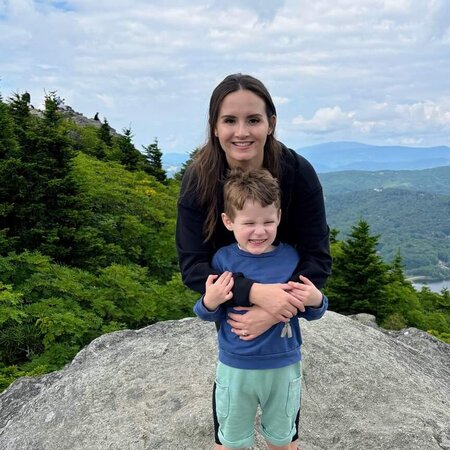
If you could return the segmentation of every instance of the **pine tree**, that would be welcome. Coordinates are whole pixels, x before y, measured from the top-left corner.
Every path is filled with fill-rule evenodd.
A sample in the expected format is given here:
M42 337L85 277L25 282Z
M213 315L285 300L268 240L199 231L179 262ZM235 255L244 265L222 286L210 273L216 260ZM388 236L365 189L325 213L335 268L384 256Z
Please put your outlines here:
M19 148L17 140L14 131L14 123L7 105L3 101L3 100L0 94L0 159L3 160L8 157L13 156L19 156Z
M10 225L9 217L14 206L14 198L20 188L16 183L21 166L20 155L20 150L15 133L15 125L9 109L0 96L0 254L6 254L11 248L11 243L7 237L9 231Z
M159 147L157 138L155 138L153 143L147 146L143 146L145 152L145 156L148 163L145 167L145 171L156 178L159 182L165 183L167 179L167 175L162 166L162 152Z
M101 141L103 141L108 147L112 147L113 143L109 124L106 118L104 118L104 120L100 127L98 131L98 135Z
M9 111L14 123L15 132L16 138L19 144L22 148L27 146L27 130L30 126L31 120L30 107L27 94L22 94L14 93L8 100L8 107Z
M76 227L74 218L75 210L74 206L76 187L71 177L71 166L74 153L65 134L60 125L61 117L57 109L55 94L46 95L44 117L28 117L24 108L22 98L18 97L13 98L9 106L15 122L15 128L20 136L20 157L8 158L9 170L7 181L2 179L3 193L6 198L1 200L9 202L12 206L3 217L7 240L15 251L38 250L60 261L66 260L70 254L73 235Z
M123 134L117 138L117 143L120 150L120 161L128 170L133 171L137 170L138 164L141 158L141 154L134 146L132 142L132 134L130 128L123 129Z
M377 315L385 300L385 289L387 278L387 268L377 252L378 236L371 236L369 224L361 219L352 229L348 239L341 243L339 254L335 256L333 266L333 273L328 283L326 291L330 298L330 309L343 314L353 314L363 312Z
M200 149L198 146L197 148L196 148L190 152L188 160L184 163L183 164L179 171L175 174L174 178L180 182L187 168L191 163Z

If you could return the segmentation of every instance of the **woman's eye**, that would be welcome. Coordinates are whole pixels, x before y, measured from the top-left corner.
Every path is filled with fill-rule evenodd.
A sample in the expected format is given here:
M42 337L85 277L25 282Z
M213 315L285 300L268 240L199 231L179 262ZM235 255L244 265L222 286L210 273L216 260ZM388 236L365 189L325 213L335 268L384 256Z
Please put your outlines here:
M226 118L225 120L224 118L224 123L228 124L232 124L236 121L234 119L230 118Z
M260 121L261 120L257 118L253 118L249 120L249 123L252 124L258 124Z

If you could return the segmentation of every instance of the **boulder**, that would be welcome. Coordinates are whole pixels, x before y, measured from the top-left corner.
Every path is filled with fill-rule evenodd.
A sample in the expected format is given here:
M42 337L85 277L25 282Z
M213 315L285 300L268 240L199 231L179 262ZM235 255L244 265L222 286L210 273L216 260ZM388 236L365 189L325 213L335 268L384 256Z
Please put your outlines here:
M0 449L5 450L141 450L173 449L200 450L212 449L211 390L216 362L216 333L214 325L194 318L161 322L136 331L115 332L98 338L80 352L63 370L39 377L19 379L0 395ZM425 333L410 329L407 333L390 334L333 312L327 312L323 319L313 322L301 321L304 340L304 377L300 431L302 450L388 450L450 450L450 347ZM254 449L267 448L258 434Z

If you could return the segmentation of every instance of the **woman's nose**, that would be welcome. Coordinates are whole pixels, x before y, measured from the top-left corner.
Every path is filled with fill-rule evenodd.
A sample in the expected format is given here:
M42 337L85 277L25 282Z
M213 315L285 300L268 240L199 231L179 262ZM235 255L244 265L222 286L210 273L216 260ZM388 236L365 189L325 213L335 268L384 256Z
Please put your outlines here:
M242 123L238 123L237 127L236 134L238 137L244 137L248 136L248 128L246 123L244 122Z

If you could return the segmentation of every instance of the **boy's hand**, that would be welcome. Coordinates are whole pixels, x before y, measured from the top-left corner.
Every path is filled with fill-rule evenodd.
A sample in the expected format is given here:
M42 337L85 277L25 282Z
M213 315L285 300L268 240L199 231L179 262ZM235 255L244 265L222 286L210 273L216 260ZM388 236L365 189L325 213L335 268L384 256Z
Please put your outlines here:
M219 275L209 275L206 282L206 290L205 294L203 298L203 303L206 308L211 311L216 310L219 305L229 300L233 297L232 289L234 284L234 280L231 272L227 271L218 276Z
M317 288L315 286L306 276L300 275L300 279L302 283L290 281L287 283L294 288L289 292L298 299L302 301L305 306L316 307L320 307L322 303L323 295L321 291Z

